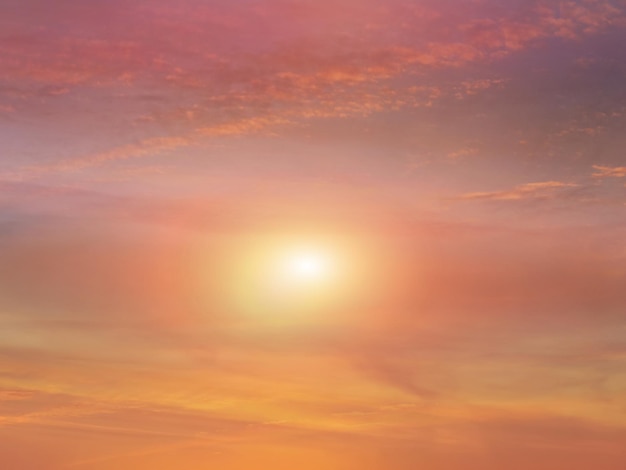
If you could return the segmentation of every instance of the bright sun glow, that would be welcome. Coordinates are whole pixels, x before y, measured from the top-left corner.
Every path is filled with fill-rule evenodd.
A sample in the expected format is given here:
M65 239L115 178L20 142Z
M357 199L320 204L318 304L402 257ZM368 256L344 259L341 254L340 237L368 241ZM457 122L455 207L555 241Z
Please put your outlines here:
M287 274L290 274L302 280L314 281L323 279L330 274L330 259L322 254L311 252L302 252L291 255L287 261Z
M270 276L273 280L273 292L277 290L286 294L298 292L303 293L313 290L326 289L331 287L336 274L337 268L334 258L331 253L322 250L299 248L277 252L273 260L268 267L271 272Z
M226 255L222 260L211 260L212 266L222 266L218 278L222 283L220 287L220 302L225 302L219 307L224 311L260 319L271 324L295 322L304 326L309 320L314 322L335 321L342 306L360 294L362 257L356 255L355 245L361 254L358 240L317 236L309 237L273 235L240 240L220 250Z

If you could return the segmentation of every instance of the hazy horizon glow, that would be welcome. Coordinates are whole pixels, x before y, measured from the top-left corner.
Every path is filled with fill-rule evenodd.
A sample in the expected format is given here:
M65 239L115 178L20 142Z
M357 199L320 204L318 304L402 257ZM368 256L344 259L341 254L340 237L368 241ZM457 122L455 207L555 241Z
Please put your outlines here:
M0 468L10 470L264 469L393 470L623 470L626 466L626 5L623 0L179 0L0 0Z

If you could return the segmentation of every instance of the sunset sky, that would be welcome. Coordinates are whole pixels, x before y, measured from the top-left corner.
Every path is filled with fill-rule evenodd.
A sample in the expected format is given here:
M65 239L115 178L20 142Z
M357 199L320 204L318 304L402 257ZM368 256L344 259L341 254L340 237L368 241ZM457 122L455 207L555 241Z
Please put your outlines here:
M626 466L626 0L0 0L0 467L4 470L624 470Z

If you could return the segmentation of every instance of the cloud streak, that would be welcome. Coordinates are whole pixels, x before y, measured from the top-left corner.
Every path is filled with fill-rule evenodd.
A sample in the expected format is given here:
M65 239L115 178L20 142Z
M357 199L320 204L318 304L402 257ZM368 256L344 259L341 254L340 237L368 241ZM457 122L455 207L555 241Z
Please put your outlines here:
M484 192L475 192L462 195L460 199L467 200L509 201L535 200L550 199L556 197L569 188L577 188L579 185L575 183L568 183L556 181L547 181L543 182L529 183L517 186L511 190Z

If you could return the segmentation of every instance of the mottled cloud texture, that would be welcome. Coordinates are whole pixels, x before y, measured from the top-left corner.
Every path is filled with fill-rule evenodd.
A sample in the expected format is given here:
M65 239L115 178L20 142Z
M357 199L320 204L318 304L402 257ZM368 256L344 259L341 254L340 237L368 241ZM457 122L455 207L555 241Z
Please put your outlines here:
M0 468L11 470L329 469L344 470L623 470L626 466L626 59L626 4L621 0L315 0L91 0L0 0ZM348 272L334 296L292 293L277 301L246 266L294 240L317 240L335 247Z

